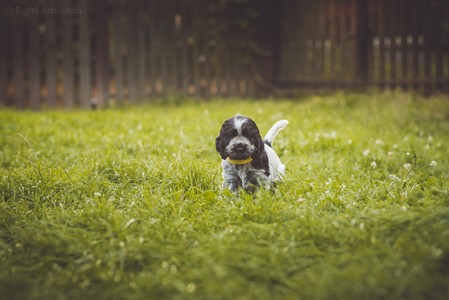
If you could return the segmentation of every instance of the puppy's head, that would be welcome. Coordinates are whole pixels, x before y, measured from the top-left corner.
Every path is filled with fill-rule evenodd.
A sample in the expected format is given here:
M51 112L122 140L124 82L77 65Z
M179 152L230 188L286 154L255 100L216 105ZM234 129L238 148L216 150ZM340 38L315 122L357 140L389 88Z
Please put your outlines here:
M244 160L250 158L256 158L264 149L264 144L259 132L258 128L254 121L247 117L238 115L227 120L222 125L219 136L216 139L216 149L220 154L223 159L229 158L233 160Z

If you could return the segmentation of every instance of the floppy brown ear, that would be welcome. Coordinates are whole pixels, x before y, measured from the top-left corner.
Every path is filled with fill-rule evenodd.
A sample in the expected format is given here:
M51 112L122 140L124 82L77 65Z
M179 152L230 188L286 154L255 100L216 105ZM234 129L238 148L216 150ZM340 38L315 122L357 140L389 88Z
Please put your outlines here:
M217 137L215 141L216 151L219 152L222 158L222 159L226 159L225 154L223 149L222 151L221 143L221 139L222 141L221 135Z
M259 151L259 153L262 153L264 150L265 144L260 135L259 135L257 139L257 144L255 145Z
M219 152L220 152L220 144L221 138L222 137L218 136L215 141L216 151Z

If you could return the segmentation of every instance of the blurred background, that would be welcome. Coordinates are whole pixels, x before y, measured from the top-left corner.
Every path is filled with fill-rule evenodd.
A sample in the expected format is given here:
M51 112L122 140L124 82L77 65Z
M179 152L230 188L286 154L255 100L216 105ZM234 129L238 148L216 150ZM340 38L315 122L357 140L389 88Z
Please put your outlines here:
M291 94L300 91L314 92L324 90L361 90L369 88L410 90L422 93L449 92L449 0L168 0L129 1L119 0L1 0L0 7L0 101L2 106L37 109L50 108L84 108L150 102L154 99L170 96L204 99L228 97L262 97Z

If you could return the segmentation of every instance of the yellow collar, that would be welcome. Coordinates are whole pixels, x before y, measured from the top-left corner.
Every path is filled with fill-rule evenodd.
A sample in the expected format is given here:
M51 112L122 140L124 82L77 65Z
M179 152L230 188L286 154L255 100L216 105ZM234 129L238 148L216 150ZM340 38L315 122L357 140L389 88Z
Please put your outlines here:
M250 163L253 159L250 157L246 158L248 159L240 160L234 160L229 157L226 158L226 159L229 163L234 164L240 165Z

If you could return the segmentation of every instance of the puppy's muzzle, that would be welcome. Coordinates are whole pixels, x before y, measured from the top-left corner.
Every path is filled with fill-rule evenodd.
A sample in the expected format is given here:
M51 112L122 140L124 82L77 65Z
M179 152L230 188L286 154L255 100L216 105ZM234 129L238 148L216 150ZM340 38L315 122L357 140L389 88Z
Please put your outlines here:
M246 159L250 157L250 153L249 153L247 145L246 145L242 143L237 143L232 149L231 158L234 159Z
M247 151L247 148L245 144L239 143L240 144L236 144L233 150L237 153L242 154Z

